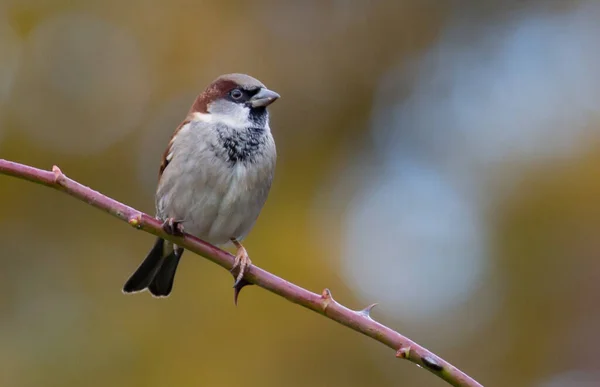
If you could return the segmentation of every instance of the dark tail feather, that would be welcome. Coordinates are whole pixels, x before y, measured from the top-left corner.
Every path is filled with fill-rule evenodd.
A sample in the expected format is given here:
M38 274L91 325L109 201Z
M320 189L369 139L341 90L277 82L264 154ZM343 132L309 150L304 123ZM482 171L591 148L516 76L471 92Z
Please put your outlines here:
M142 263L126 282L123 288L123 293L131 293L143 290L149 286L154 278L156 276L165 260L164 253L164 240L158 237L154 246Z
M167 297L171 292L177 267L180 259L183 252L183 248L175 248L173 252L165 258L164 262L150 284L148 288L151 294L157 297Z

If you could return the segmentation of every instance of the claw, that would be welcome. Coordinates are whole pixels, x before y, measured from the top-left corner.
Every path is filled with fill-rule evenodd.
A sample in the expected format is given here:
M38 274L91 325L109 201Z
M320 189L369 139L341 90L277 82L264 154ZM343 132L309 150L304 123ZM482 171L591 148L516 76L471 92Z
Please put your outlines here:
M169 219L165 220L162 226L163 230L167 233L174 236L183 236L184 234L184 229L182 224L181 221L178 221L173 218L167 218Z
M244 279L244 275L248 267L251 263L246 255L246 258L242 257L238 258L238 256L236 256L236 260L233 267L232 266L231 272L234 276L235 280L234 285L234 287L237 287ZM237 272L237 276L235 273L236 269L238 269Z
M236 277L234 274L235 280L233 287L236 288L245 280L243 276L243 272L244 273L241 269L242 269L240 266L240 270L238 275Z
M237 251L233 266L230 272L234 275L235 279L234 288L240 285L247 270L247 269L252 263L249 257L245 248L236 240L232 238L232 241L237 248ZM233 273L236 273L237 268L237 275Z

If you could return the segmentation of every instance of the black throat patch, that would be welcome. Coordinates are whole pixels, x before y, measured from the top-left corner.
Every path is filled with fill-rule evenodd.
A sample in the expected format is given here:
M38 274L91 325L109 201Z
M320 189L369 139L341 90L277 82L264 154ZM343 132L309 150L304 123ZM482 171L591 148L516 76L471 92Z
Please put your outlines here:
M219 128L217 131L217 143L211 147L217 156L221 157L233 165L240 162L246 164L254 163L257 157L263 153L266 140L265 128L250 127L243 130L238 130L232 131Z

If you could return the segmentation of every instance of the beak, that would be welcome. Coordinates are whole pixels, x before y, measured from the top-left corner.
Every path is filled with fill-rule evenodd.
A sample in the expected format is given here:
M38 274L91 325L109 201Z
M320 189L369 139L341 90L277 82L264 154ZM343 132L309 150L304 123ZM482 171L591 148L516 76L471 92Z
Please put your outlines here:
M254 108L259 107L266 107L272 103L279 98L281 98L279 94L266 88L263 88L249 100L250 105Z

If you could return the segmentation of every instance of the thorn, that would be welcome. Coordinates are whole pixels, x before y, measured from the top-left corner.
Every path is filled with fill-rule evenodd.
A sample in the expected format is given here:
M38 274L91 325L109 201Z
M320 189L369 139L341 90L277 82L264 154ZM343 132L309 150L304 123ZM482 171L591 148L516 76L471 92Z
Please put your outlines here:
M59 183L62 178L64 178L64 175L58 166L54 165L53 164L52 171L54 174L55 180L54 178L55 183Z
M62 172L58 166L54 165L53 164L52 171L55 175L62 175Z
M251 283L246 280L247 279L242 278L242 279L234 284L234 303L237 307L238 298L241 291L245 286L252 285Z
M372 319L370 315L371 312L374 307L378 305L378 303L374 303L359 311L357 312L360 314L370 319Z
M408 347L402 347L397 351L396 356L398 358L409 359L410 357L411 346L406 346Z
M133 216L128 219L128 223L133 227L137 228L137 229L141 228L141 218L142 218L140 213L137 214Z
M331 302L334 301L332 297L331 291L327 288L326 288L322 291L321 298L323 301L323 311L325 312Z

